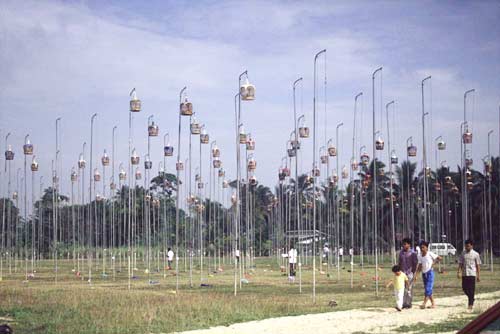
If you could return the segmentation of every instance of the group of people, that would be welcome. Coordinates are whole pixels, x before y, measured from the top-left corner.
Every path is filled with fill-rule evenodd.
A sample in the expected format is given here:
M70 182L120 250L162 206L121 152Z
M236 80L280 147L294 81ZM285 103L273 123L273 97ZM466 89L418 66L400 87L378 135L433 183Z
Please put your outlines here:
M416 251L412 249L411 240L405 237L402 242L402 249L399 254L398 264L392 267L394 278L387 286L393 285L396 302L396 310L401 311L412 307L412 290L414 285L417 281L420 273L421 273L424 289L424 299L420 308L425 309L429 301L431 309L435 307L435 301L433 297L433 291L435 276L433 266L443 259L429 250L429 243L425 241L420 242ZM476 281L480 282L480 266L481 262L479 254L473 249L474 243L469 239L465 241L464 250L458 261L458 265L457 277L462 280L462 288L465 294L468 298L468 309L472 310L474 304L475 288Z

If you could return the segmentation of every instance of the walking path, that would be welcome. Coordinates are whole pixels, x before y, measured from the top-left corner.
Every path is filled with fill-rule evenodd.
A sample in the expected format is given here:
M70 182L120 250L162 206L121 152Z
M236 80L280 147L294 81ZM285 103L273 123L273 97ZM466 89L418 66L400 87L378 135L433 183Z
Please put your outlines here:
M370 333L391 333L395 329L404 325L411 326L420 323L438 323L465 313L466 301L466 296L455 296L453 297L439 298L435 309L421 310L416 302L413 309L399 312L392 308L372 308L362 309L296 316L281 317L235 324L226 327L221 326L208 329L183 332L181 334L296 334L302 333L315 334ZM483 312L491 306L500 301L500 290L492 293L478 294L476 298L475 308Z

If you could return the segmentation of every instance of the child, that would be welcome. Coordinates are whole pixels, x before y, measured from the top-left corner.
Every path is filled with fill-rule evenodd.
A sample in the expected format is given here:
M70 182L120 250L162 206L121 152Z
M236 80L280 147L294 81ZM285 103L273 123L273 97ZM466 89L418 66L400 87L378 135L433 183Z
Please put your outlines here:
M174 256L174 253L171 248L168 248L167 255L168 266L168 270L171 270L172 268L172 264Z
M468 311L472 310L474 302L475 292L475 286L476 280L480 283L480 266L481 262L479 254L473 249L473 241L469 239L465 241L465 249L459 259L459 265L457 275L457 277L462 279L462 288L464 292L468 298Z
M420 246L421 254L417 256L418 258L418 262L417 271L414 278L414 282L416 282L419 273L422 272L422 277L425 291L424 295L425 295L423 303L420 308L425 310L428 299L431 303L431 308L435 308L435 303L433 297L434 273L433 269L433 265L438 262L443 258L433 253L428 250L429 243L426 241L422 241Z
M289 280L290 282L294 282L295 278L295 272L297 260L297 251L292 244L288 253L289 265Z
M400 312L402 311L404 297L405 287L408 288L409 282L407 275L402 271L399 265L392 266L392 271L394 274L394 279L388 283L387 287L394 285L394 291L396 302L396 310Z

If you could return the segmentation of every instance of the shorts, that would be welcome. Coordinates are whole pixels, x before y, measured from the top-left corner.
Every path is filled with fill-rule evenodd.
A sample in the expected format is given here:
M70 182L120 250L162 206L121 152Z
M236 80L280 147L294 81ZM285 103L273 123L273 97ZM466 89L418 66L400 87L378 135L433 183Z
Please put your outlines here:
M424 290L425 297L427 297L432 296L433 292L434 278L434 273L432 269L425 273L422 273L422 277L424 285Z

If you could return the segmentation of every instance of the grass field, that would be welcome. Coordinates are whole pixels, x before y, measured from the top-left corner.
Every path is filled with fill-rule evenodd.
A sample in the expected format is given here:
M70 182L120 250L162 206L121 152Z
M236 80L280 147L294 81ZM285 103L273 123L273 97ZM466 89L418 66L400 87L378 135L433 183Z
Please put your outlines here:
M8 322L18 333L163 333L215 326L279 316L292 315L369 307L393 307L392 290L385 288L385 284L392 276L389 263L383 263L380 267L380 295L375 297L374 265L367 264L362 268L356 264L354 272L354 288L350 288L350 267L346 261L337 282L337 268L330 268L330 274L317 270L317 294L316 303L312 303L312 271L309 265L302 267L303 291L300 295L298 282L290 284L275 258L262 258L256 260L256 267L247 278L249 283L243 285L237 296L233 296L233 274L231 265L224 266L224 271L208 276L204 269L204 282L210 287L200 287L200 272L197 266L193 271L193 289L189 285L189 275L182 270L179 278L181 283L179 294L175 293L175 276L173 271L167 271L167 277L163 279L163 271L150 273L150 279L158 283L149 285L148 276L143 269L136 272L129 291L126 267L117 274L115 280L109 271L107 278L95 273L91 285L87 281L87 277L76 277L71 260L59 260L59 272L57 285L54 280L53 261L42 261L33 279L24 282L24 267L19 266L17 272L10 273L4 262L4 276L0 286L0 323ZM443 273L437 274L435 294L439 304L439 297L461 294L460 282L456 277L456 265L450 264ZM500 286L500 278L484 268L477 292L488 292L498 290ZM421 279L415 288L415 299L418 303L423 296ZM339 304L333 308L327 305L332 298Z

